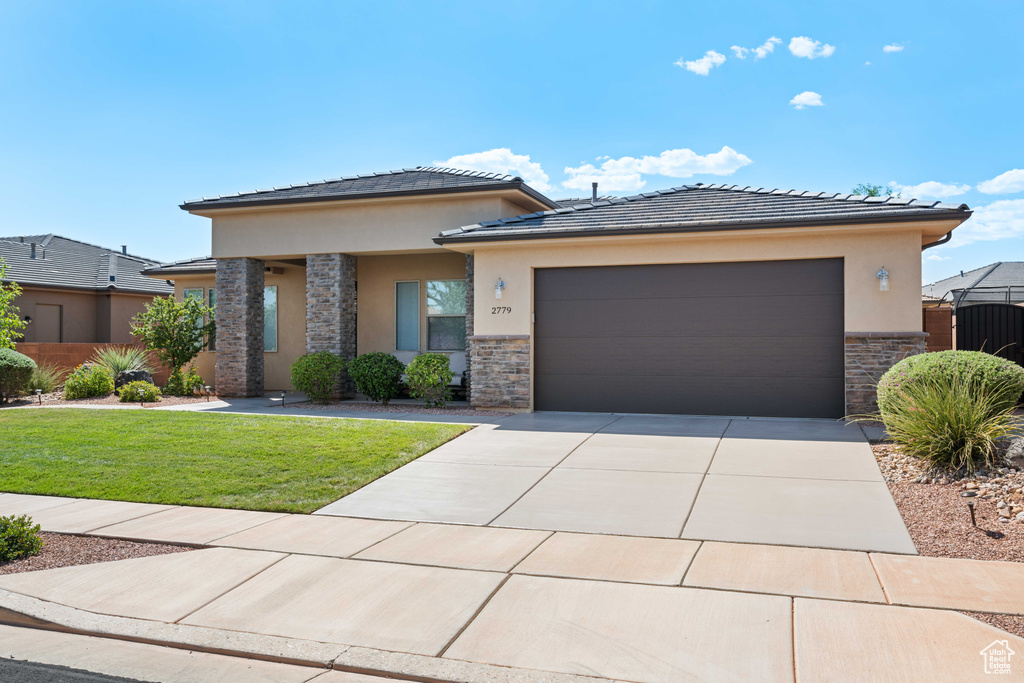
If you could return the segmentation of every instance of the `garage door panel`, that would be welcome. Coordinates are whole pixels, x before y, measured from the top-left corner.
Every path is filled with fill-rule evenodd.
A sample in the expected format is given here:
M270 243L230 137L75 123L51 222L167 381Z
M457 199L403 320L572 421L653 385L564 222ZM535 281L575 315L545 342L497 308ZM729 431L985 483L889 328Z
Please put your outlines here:
M694 298L674 298L542 301L535 304L536 330L539 337L555 336L596 337L705 336L728 336L749 337L754 329L758 336L804 336L819 333L823 325L842 326L842 297L834 295L804 294L786 299L787 306L799 306L800 315L794 316L780 310L779 299L758 296Z
M612 412L643 412L840 418L844 409L843 259L542 269L535 271L534 391L536 409Z
M541 410L557 410L603 412L608 410L607 396L620 396L614 412L730 415L765 415L765 397L771 398L771 416L835 418L843 414L843 378L727 378L715 377L691 378L682 383L676 377L645 377L640 381L645 391L637 392L638 379L634 376L568 376L564 382L537 384L536 409Z
M688 264L660 264L644 266L610 266L536 270L536 301L559 300L599 300L644 298L661 294L695 297L733 296L744 297L755 293L764 296L794 296L812 291L842 295L843 264L841 259L804 260L799 269L786 268L793 261L782 261ZM783 268L787 277L777 276Z
M756 344L733 336L690 338L668 337L648 337L641 340L617 338L545 338L543 353L537 354L535 370L537 375L596 375L615 374L645 376L671 374L675 376L724 376L820 377L821 368L827 366L838 370L843 364L843 349L834 344L830 337L799 337L759 338ZM718 362L724 355L730 359L727 363ZM680 364L680 358L686 358L685 364Z

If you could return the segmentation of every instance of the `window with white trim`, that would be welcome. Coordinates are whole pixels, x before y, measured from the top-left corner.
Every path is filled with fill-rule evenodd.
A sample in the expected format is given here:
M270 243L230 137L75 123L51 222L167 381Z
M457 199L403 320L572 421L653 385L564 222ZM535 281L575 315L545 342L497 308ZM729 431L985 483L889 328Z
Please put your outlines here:
M395 283L395 350L400 351L419 351L420 319L420 281L400 281Z
M427 333L427 349L431 351L461 351L466 349L466 280L429 280L427 284L427 309L426 313Z
M278 352L278 286L265 286L264 291L264 352Z

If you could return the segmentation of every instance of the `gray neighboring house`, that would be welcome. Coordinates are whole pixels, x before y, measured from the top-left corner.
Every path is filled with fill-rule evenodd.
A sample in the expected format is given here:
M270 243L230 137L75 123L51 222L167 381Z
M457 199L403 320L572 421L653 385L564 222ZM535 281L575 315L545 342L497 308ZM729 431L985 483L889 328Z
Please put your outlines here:
M133 343L129 321L155 297L173 294L173 285L143 275L142 271L157 264L155 260L129 254L126 247L115 250L52 234L0 237L0 256L7 264L6 282L15 281L24 291L15 301L24 320L29 323L23 331L23 343Z
M997 303L1020 304L1024 303L1024 262L999 262L955 275L922 287L922 298L926 305L935 305L939 302L950 303L955 307L980 303Z

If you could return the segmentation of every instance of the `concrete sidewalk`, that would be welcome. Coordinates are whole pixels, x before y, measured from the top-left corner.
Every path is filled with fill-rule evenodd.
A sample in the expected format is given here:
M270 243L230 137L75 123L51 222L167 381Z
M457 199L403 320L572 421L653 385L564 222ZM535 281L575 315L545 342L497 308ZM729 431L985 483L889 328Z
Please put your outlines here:
M85 533L145 540L178 540L203 547L196 551L0 577L0 621L80 632L337 669L443 681L590 681L602 679L645 682L691 680L984 680L980 651L997 639L1019 652L1024 641L953 611L1024 614L1024 598L1016 588L1024 581L1024 565L808 548L318 516L286 515L1 494L0 514L29 512L51 531L94 526Z

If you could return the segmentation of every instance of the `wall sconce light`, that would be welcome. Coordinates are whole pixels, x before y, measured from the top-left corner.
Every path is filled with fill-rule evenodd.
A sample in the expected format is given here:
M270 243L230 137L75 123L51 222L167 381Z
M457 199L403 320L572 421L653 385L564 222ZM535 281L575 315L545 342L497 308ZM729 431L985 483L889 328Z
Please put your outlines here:
M879 280L879 287L881 292L885 292L889 291L889 274L887 270L883 266L876 274L876 276Z
M32 321L32 320L31 316L27 315L23 317L25 322L30 324Z
M502 293L505 287L506 287L506 283L499 277L495 285L495 299L502 299Z

